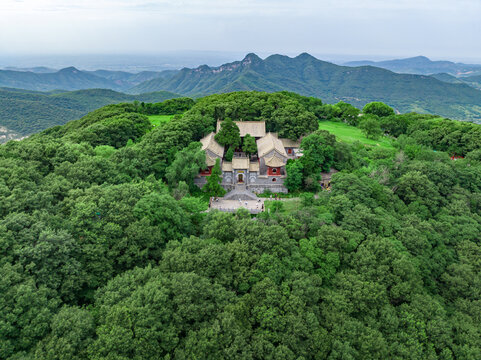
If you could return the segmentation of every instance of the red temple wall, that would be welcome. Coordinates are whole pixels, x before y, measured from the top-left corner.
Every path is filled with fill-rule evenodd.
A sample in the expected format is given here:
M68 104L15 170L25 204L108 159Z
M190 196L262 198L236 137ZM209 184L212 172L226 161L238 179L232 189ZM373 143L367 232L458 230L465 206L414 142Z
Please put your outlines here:
M281 174L281 168L279 167L268 167L267 174L269 176L280 176Z
M211 175L212 170L213 166L209 166L206 170L201 171L200 174L202 176L207 176Z

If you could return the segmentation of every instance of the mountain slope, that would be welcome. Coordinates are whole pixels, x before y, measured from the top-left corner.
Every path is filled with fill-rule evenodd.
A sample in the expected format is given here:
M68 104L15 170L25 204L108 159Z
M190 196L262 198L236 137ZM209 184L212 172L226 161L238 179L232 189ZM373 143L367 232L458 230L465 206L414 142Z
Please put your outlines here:
M446 73L439 73L441 74L437 74L431 75L431 76L441 81L453 84L466 84L476 89L481 90L481 75L465 77L460 77L458 78L454 76L450 75Z
M459 79L462 80L462 81L480 90L481 90L481 75L478 75L476 76L463 77Z
M56 125L60 125L72 120L80 118L89 112L105 105L126 102L130 102L135 100L149 102L160 102L172 98L180 97L180 95L167 92L160 92L137 95L129 95L110 90L100 89L82 90L57 94L53 94L36 92L21 92L18 90L12 91L8 89L0 89L0 127L4 127L10 132L14 132L22 136L34 133Z
M20 71L0 70L0 87L6 87L17 88L29 90L44 91L49 91L58 89L67 90L76 90L92 88L97 88L120 89L121 87L111 80L107 79L85 72L79 70L73 67L69 67L53 73L35 73L27 71Z
M461 84L465 83L460 79L454 76L447 73L436 73L438 74L429 75L432 77L439 80L447 83L456 84Z
M422 56L419 56L410 58L381 61L378 62L365 60L366 61L356 61L345 63L344 65L353 67L364 66L374 66L390 70L399 73L405 73L427 75L441 73L446 73L457 76L474 72L481 72L481 65L457 63L446 61L433 61L426 57Z
M97 70L95 71L87 71L85 72L99 77L107 79L114 82L117 85L126 90L131 88L143 82L151 80L157 78L167 78L172 76L176 74L178 70L167 70L159 72L155 71L143 71L139 73L131 73L123 71Z
M401 74L397 74L387 70L370 66L354 67L340 66L319 60L307 54L302 54L294 58L274 54L263 60L253 54L248 54L243 60L212 68L204 65L194 69L183 68L179 73L168 79L154 79L141 84L130 90L134 93L158 90L165 90L192 96L197 96L241 90L254 90L271 92L285 90L296 92L308 96L316 96L328 102L346 101L360 107L371 101L383 101L392 106L399 112L408 112L412 111L433 113L462 120L481 120L481 92L465 84L449 84L428 76Z
M126 90L142 82L156 78L168 78L177 72L173 71L166 71L160 72L148 71L137 73L132 73L120 71L99 70L95 71L83 71L79 70L74 67L69 67L58 71L44 72L0 70L0 87L4 87L15 88L38 91L50 91L60 89L66 91L70 91L97 88L102 88L114 90Z

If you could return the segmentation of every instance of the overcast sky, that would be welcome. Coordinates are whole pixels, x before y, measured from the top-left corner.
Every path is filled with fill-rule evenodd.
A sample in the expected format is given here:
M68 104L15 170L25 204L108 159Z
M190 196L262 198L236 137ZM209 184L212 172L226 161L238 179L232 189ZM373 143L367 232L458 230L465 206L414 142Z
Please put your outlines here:
M252 0L0 0L0 54L127 54L146 54L182 50L222 51L242 53L253 52L263 55L274 53L293 55L306 51L315 55L331 54L346 55L358 55L363 58L395 57L425 55L434 59L467 60L481 61L481 0Z

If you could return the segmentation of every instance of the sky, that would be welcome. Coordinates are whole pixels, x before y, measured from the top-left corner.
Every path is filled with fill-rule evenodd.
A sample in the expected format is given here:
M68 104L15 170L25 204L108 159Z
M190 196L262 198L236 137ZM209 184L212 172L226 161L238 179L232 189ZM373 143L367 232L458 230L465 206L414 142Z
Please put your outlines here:
M94 54L154 55L169 52L208 52L228 54L238 60L238 54L254 52L263 57L275 53L290 55L308 52L320 58L373 59L385 59L423 55L436 59L481 63L481 0L250 0L0 0L0 54L6 56L67 54L71 55Z

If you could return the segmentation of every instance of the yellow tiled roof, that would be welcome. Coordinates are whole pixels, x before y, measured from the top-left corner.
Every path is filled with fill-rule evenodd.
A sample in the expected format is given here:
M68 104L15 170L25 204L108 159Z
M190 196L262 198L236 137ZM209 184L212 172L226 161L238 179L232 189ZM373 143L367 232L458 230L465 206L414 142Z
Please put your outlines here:
M200 140L201 144L202 142L202 150L209 150L218 156L222 158L224 154L224 147L217 143L214 138L215 134L216 133L212 132Z
M224 161L222 164L222 171L224 171L231 172L232 170L232 164L233 163L229 162Z
M274 155L274 156L265 159L265 164L270 167L280 167L285 165L285 164L284 160Z
M206 164L209 166L214 166L216 162L216 159L211 157L210 156L206 154Z
M243 137L247 134L251 135L253 137L261 137L265 136L266 132L265 127L265 121L235 121L235 123L238 127L240 131L240 136ZM219 132L221 128L221 121L217 121L217 127L216 132Z
M284 138L282 138L280 139L282 143L285 148L299 148L300 144L300 141L293 141L290 139Z
M248 169L249 167L249 158L233 158L232 163L232 168L235 169Z
M258 172L259 170L259 164L256 160L256 162L250 162L249 169L250 172Z
M273 133L269 133L257 141L258 152L259 158L264 156L273 150L276 150L282 157L287 157L287 153L285 151L282 141L277 138Z

